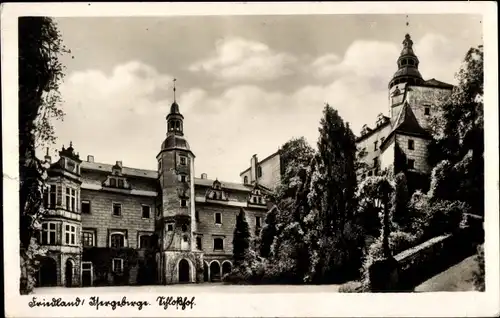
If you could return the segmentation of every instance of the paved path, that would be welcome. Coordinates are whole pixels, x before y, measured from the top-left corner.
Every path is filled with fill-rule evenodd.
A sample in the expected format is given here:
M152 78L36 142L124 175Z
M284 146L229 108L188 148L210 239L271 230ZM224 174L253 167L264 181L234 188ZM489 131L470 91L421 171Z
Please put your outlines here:
M74 288L57 287L41 288L35 289L34 294L85 294L108 293L127 293L131 292L142 293L160 293L164 292L173 293L212 293L216 292L223 293L295 293L338 292L339 285L226 285L219 283L205 283L201 284L170 285L164 286L120 286L98 287Z

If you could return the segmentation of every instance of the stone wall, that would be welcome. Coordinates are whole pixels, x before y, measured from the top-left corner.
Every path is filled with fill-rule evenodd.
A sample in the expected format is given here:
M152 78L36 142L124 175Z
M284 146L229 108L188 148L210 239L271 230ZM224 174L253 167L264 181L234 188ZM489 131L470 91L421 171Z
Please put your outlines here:
M431 168L428 164L427 159L427 147L430 141L419 137L397 134L396 137L396 142L399 148L404 154L407 160L410 159L414 160L414 170L425 173L430 173ZM409 140L414 140L414 149L412 150L409 149L408 144Z
M432 87L416 86L412 86L408 88L406 98L421 127L425 129L429 129L429 121L432 116L436 115L437 112L439 112L439 105L447 99L451 94L452 90L448 89ZM430 115L425 115L425 110L426 106L430 108Z
M96 242L98 247L107 247L109 244L108 230L112 229L127 230L128 247L136 248L138 246L137 235L139 231L154 232L154 214L156 204L154 197L139 196L135 196L128 194L89 190L82 190L82 200L86 200L90 201L91 209L91 214L82 214L82 229L91 229L95 231ZM121 203L121 208L122 216L113 216L112 203ZM146 205L150 206L150 218L146 219L142 218L142 205Z

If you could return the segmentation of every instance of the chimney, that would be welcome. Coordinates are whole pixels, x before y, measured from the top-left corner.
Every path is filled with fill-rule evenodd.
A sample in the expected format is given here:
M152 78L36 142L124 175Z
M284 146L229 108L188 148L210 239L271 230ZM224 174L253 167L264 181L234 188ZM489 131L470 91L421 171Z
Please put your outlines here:
M252 183L256 181L257 179L257 165L258 161L257 156L258 155L254 154L251 159L250 172L250 183Z
M51 156L49 154L49 149L47 146L46 150L46 154L44 158L47 163L50 164L51 164Z
M94 161L94 156L92 155L88 155L87 158L87 162L93 163Z
M207 174L206 173L202 173L201 175L201 179L207 179Z
M116 165L120 167L121 169L122 167L122 161L116 161Z

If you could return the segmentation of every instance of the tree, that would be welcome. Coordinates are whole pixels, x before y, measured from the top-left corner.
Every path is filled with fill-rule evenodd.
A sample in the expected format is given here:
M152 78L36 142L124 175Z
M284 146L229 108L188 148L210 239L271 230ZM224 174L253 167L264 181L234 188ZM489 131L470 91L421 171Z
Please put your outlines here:
M458 83L454 88L450 97L445 103L440 106L440 111L432 120L432 124L434 140L429 147L429 158L432 164L437 164L444 160L448 160L452 167L448 171L454 175L457 190L452 194L464 199L479 214L484 213L484 111L483 98L484 92L483 47L479 46L468 51L461 67L456 76ZM445 175L440 179L447 179Z
M18 122L19 128L19 157L20 189L19 193L20 203L20 246L21 268L21 283L20 290L22 294L30 293L35 284L34 276L37 270L37 255L43 254L43 250L38 247L35 236L40 226L39 222L44 210L42 204L42 198L45 179L45 169L42 163L35 155L36 146L55 143L55 139L53 127L51 123L53 119L62 119L64 113L59 107L61 99L58 91L60 83L64 76L63 67L59 61L61 55L69 52L64 46L59 32L56 25L51 18L41 17L20 17L19 22L19 116Z
M346 230L347 226L354 226L353 222L357 205L355 196L357 184L356 173L357 164L355 138L348 124L339 116L338 112L327 104L324 109L322 118L320 122L318 145L318 151L315 157L315 166L312 172L308 197L310 209L310 213L307 218L310 229L309 241L314 245L310 246L311 258L311 265L309 277L312 281L330 281L335 276L339 276L349 262L349 255L355 255L349 251L360 250L358 236L349 237Z
M293 198L296 193L297 187L301 185L297 183L296 176L303 170L308 168L315 153L313 148L308 144L304 137L293 138L281 146L280 153L281 179L276 191L275 200L278 201L288 198Z
M242 208L240 211L236 219L236 224L233 237L233 260L235 266L241 266L245 260L245 257L250 247L250 234L248 222L247 223L245 212Z
M266 215L265 224L261 230L260 251L260 256L266 258L270 256L271 248L277 233L277 208L273 207Z
M339 116L338 111L334 109L327 104L324 110L319 129L320 136L318 142L318 152L316 156L316 168L312 177L310 199L313 207L318 209L320 216L325 222L324 230L326 235L332 234L335 230L342 228L347 218L352 217L356 208L356 203L355 196L357 184L356 173L355 169L356 165L356 151L355 138L348 124L344 123L343 119Z

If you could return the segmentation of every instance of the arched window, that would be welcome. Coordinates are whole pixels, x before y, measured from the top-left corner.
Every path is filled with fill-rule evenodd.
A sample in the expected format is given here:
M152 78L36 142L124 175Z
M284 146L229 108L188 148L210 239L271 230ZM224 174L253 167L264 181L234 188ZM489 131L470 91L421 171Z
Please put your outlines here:
M244 184L248 184L248 178L246 175L244 178Z

